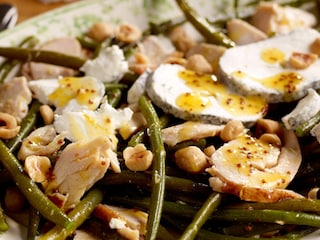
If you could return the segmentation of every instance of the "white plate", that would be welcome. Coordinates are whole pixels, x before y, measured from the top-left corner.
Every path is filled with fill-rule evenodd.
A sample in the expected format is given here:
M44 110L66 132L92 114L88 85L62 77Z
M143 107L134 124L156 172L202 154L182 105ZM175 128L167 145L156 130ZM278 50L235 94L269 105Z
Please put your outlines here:
M115 24L122 22L128 22L136 24L144 29L148 27L148 22L152 21L157 22L163 21L169 19L173 19L182 15L174 0L83 0L78 2L70 4L66 6L41 15L21 23L14 28L0 33L0 46L14 46L27 36L34 35L38 37L41 42L55 37L68 36L76 36L83 32L96 21L103 21ZM204 16L219 18L224 15L233 13L233 7L229 0L214 1L202 0L190 0L191 5ZM10 226L10 230L4 234L0 235L0 240L7 240L11 239L20 240L26 239L26 230L8 218L8 222ZM320 239L320 233L317 232L303 239L307 240L313 240ZM243 3L251 0L242 0ZM225 4L226 1L230 4Z

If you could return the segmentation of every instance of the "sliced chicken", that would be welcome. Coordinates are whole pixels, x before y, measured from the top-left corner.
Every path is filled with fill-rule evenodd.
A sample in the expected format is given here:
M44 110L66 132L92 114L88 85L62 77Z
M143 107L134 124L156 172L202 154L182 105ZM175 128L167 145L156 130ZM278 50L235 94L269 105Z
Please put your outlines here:
M58 151L65 142L65 133L60 133L62 134L57 135L53 125L47 125L36 129L32 132L23 141L20 149L18 153L18 160L25 160L29 156L35 155L38 156L49 156L57 153Z
M190 37L187 31L187 29L182 26L177 26L170 31L169 37L172 42L176 47L179 51L181 51L185 53L192 47L194 46L196 42L195 41L194 39Z
M162 138L164 142L165 143L170 146L173 146L180 142L188 140L192 140L199 139L207 137L213 137L219 135L222 130L223 130L224 126L225 125L216 125L190 121L189 121L184 122L184 123L166 128L162 130Z
M109 167L112 167L111 162L117 161L117 155L112 149L112 145L107 136L101 136L89 141L79 141L68 145L61 153L55 165L52 173L53 177L49 183L45 191L48 196L53 196L57 193L64 195L67 199L64 203L63 209L67 210L73 208L78 203L85 192L93 186L93 184L103 177Z
M227 32L230 39L234 41L237 45L243 45L263 40L267 38L267 34L245 21L240 19L232 19L227 22Z
M141 236L145 235L146 231L146 227L148 215L144 212L134 209L129 209L102 204L99 204L96 208L94 212L94 216L104 221L104 223L108 225L112 229L117 229L118 233L126 239L135 240L139 240Z
M76 72L72 69L48 64L33 62L29 62L24 65L22 69L23 74L29 79L33 80L50 78L54 78L62 76L73 76ZM75 56L81 56L82 54L81 46L78 40L74 38L58 38L49 41L43 44L40 48L42 50L46 50L58 52Z
M268 35L276 33L287 33L295 29L300 28L313 27L316 23L316 19L314 15L305 11L304 10L288 6L284 7L280 6L277 2L264 2L262 1L258 6L251 20L252 24L264 32Z
M298 141L293 131L283 130L282 146L273 145L261 139L257 139L251 136L244 134L237 138L225 144L214 152L210 159L212 166L206 170L213 176L209 180L211 188L216 191L228 193L236 195L244 200L266 202L275 202L283 199L301 197L299 194L295 194L285 189L294 177L301 163L302 158Z
M28 106L32 99L32 94L28 87L27 83L27 79L24 77L16 77L0 85L0 112L8 113L16 118L19 123L27 115L28 111Z
M138 46L133 58L129 59L129 69L140 74L144 72L145 70L150 69L154 69L165 60L165 58L175 51L175 49L171 42L167 38L150 35L143 40Z

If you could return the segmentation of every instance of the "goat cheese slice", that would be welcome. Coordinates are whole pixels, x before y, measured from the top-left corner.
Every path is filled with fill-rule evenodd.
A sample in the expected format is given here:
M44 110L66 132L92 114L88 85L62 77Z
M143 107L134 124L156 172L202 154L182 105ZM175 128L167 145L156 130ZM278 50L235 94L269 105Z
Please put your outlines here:
M226 87L223 83L219 81L215 75L201 74L201 75L186 69L182 66L177 64L161 64L148 78L146 84L146 92L154 103L164 111L182 119L195 121L199 120L210 123L217 124L225 123L230 120L240 120L249 125L265 115L267 107L266 99L256 96L243 96L235 93Z
M320 37L319 32L313 29L299 29L286 34L278 35L262 41L246 45L236 47L226 50L220 60L219 64L221 71L222 79L238 92L245 95L252 94L266 97L269 102L289 102L299 99L307 94L307 88L320 88L320 79L319 75L320 63L320 59L309 50L316 39ZM305 56L315 57L314 61L305 67L299 67L291 62L293 54L301 54Z

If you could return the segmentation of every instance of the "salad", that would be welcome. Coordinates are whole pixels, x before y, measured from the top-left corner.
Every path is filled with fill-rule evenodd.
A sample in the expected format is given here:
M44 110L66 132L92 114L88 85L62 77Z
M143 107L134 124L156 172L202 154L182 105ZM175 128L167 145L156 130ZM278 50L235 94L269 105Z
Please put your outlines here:
M318 190L318 162L320 135L320 98L319 94L320 34L317 30L318 12L318 1L249 1L245 3L234 1L232 15L205 18L187 0L175 0L176 5L183 16L165 21L150 22L145 29L129 22L95 21L76 36L58 36L43 40L35 36L28 36L20 42L0 47L0 55L3 59L0 66L0 155L2 188L0 228L2 232L8 231L6 214L27 227L27 239L263 239L271 238L280 239L301 238L319 229L320 225Z

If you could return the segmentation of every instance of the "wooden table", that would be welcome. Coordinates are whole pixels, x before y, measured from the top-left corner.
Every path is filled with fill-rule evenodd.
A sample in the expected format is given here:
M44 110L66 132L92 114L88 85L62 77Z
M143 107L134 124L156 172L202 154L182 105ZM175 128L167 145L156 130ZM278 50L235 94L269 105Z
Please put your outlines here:
M72 1L67 2L63 2L46 4L42 3L38 0L0 0L0 3L10 3L16 6L18 10L18 23L23 21L27 19L45 12L65 5L71 3ZM72 2L76 1L77 0L75 0Z

